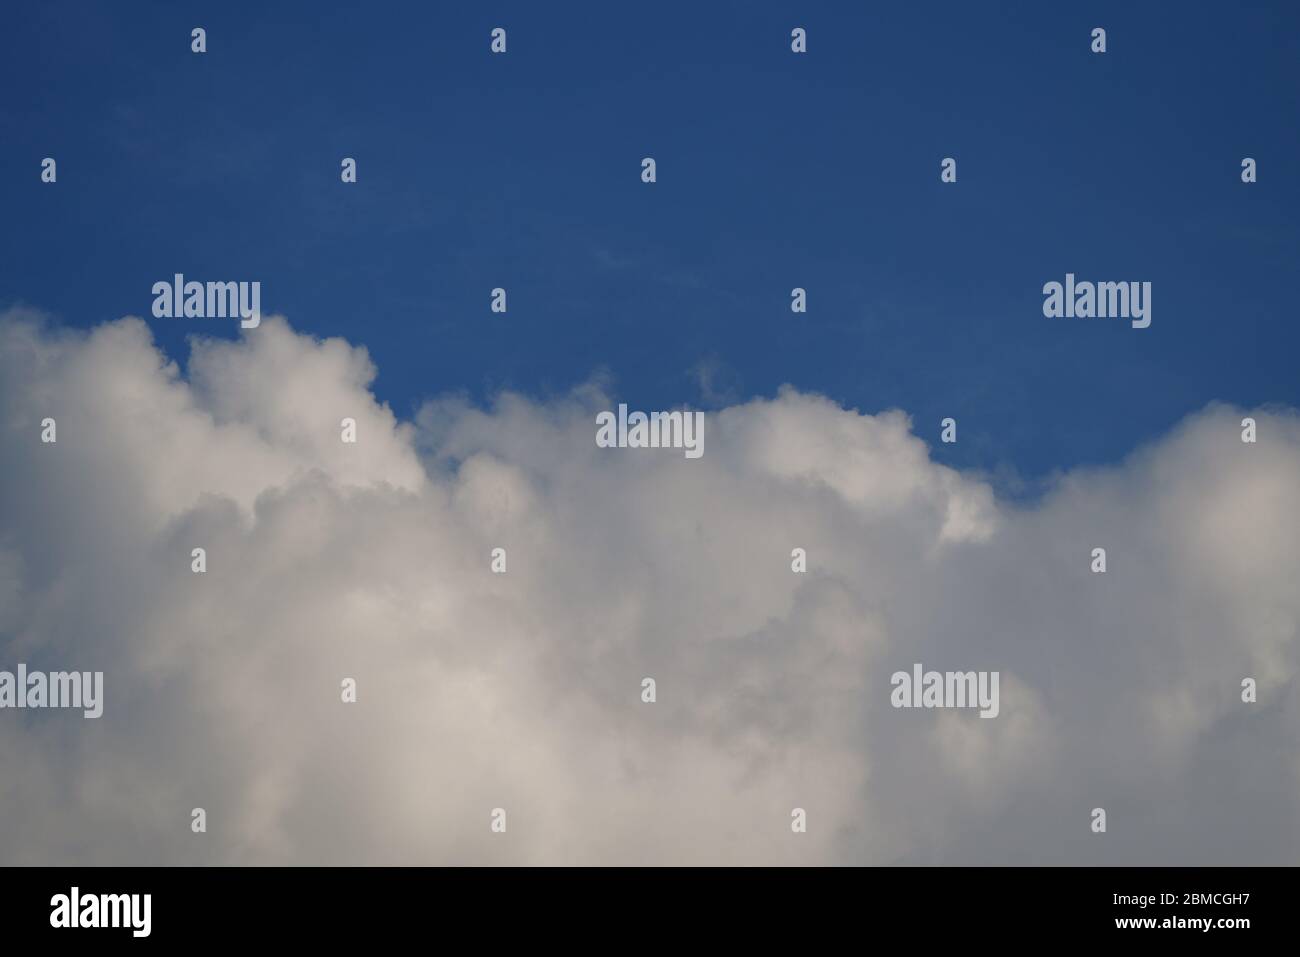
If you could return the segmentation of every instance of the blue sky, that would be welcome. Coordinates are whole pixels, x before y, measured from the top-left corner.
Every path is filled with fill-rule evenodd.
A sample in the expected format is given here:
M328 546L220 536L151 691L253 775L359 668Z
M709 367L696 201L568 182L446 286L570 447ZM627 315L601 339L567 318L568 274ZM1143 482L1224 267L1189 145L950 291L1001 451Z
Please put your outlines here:
M866 411L905 408L942 462L1028 477L1120 457L1210 401L1300 404L1297 347L1300 8L1293 4L651 4L175 4L29 3L7 7L0 37L0 308L26 303L77 327L150 311L152 284L180 272L199 280L261 280L264 312L283 312L297 328L366 344L379 369L375 392L405 417L427 396L458 390L482 402L504 387L544 397L606 372L615 398L642 409L739 401L790 383ZM1153 325L1044 318L1041 286L1070 272L1091 280L1144 280L1153 283ZM235 322L149 319L161 346L183 360L187 334L237 335ZM958 418L959 443L937 445L939 419ZM509 53L490 55L489 30L508 29ZM808 29L809 54L790 53L791 27ZM492 287L508 289L508 315L488 311ZM359 183L340 183L341 157L358 159ZM793 286L808 288L809 313L789 312ZM42 157L58 159L58 184L39 182ZM939 183L942 157L958 159L958 183ZM1242 157L1259 161L1259 183L1240 183ZM1108 53L1089 52L1092 27L1108 29ZM641 157L656 157L658 183L640 182ZM192 27L208 30L208 53L190 53Z

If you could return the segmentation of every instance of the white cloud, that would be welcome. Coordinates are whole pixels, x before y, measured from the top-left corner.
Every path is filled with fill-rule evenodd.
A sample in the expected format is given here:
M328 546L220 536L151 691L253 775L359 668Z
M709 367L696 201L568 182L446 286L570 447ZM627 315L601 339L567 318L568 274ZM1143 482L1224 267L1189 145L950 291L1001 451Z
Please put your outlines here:
M1215 405L1116 467L1068 474L1036 505L1007 504L979 480L933 463L902 412L863 415L795 390L707 414L704 458L595 447L594 412L612 406L597 383L547 404L505 394L488 411L443 398L402 424L367 391L375 370L363 349L299 335L274 318L236 342L198 342L184 377L154 349L145 323L127 319L74 335L12 313L0 323L0 416L6 460L0 483L0 665L104 670L107 704L98 722L63 712L0 712L0 861L7 863L894 863L1285 863L1300 853L1300 712L1295 679L1300 660L1300 421L1288 410L1257 410L1259 444L1239 442L1239 411ZM918 661L937 669L1002 671L1001 715L891 709L889 675ZM1110 834L1089 833L1092 807L1108 808ZM1108 548L1108 574L1088 572L1092 547ZM1242 677L1259 679L1259 704L1240 702ZM209 833L191 834L189 810L207 808ZM339 702L341 678L357 678L359 703ZM791 808L808 809L808 834L790 833ZM358 420L358 444L338 441L343 416ZM207 548L208 573L190 573L190 548ZM57 418L58 443L40 444L39 421ZM490 573L490 550L508 549L508 574ZM793 547L808 549L808 574L790 572ZM640 702L642 677L657 678L658 703ZM489 813L508 811L507 835L489 833Z

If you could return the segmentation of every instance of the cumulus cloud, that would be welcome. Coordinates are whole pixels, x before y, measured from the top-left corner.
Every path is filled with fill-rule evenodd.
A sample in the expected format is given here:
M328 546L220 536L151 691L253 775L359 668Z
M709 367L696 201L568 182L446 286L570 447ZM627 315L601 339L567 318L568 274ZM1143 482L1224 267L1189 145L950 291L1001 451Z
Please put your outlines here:
M196 340L184 372L155 349L146 323L130 318L75 333L15 312L0 320L0 512L0 666L105 671L105 711L98 721L67 711L0 711L0 861L12 864L350 863L1293 863L1300 849L1300 640L1300 421L1292 410L1209 407L1118 465L1065 473L1039 502L1007 503L980 479L935 463L902 411L866 415L794 389L707 413L703 454L596 448L594 414L616 403L595 383L546 403L506 393L485 408L442 397L402 423L368 391L375 369L363 347L298 334L276 317L235 341ZM1001 714L891 708L890 675L917 662L941 670L999 670ZM1241 415L1258 419L1258 444L1239 441ZM1107 808L1108 834L1090 833L1091 808ZM1090 573L1090 550L1107 548L1108 573ZM208 833L190 833L192 807L207 809ZM1259 681L1259 703L1240 701L1245 676ZM58 442L40 443L42 418L57 419ZM339 441L343 417L357 420L357 444ZM807 810L807 834L790 832L792 808ZM191 573L190 550L206 548L207 573ZM791 572L792 548L807 549L808 573ZM507 809L507 834L488 830L495 807ZM357 680L357 703L340 702L344 677ZM657 703L640 701L645 676L657 680ZM495 547L507 549L507 573L490 570Z

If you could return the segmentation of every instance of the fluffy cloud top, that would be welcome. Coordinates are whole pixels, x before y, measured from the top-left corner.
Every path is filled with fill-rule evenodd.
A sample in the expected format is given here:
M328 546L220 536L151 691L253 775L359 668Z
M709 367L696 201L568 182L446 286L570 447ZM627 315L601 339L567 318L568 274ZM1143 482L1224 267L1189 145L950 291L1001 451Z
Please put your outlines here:
M1292 411L1208 408L1118 466L1066 474L1033 505L1003 503L981 479L936 464L902 412L865 415L793 389L707 415L702 459L669 451L596 448L594 414L614 404L594 385L545 404L507 393L486 410L441 398L402 423L368 391L375 371L364 349L301 335L274 318L236 342L196 341L185 375L154 347L147 324L131 318L75 334L14 313L0 321L0 666L105 671L105 712L97 721L69 711L0 710L0 862L11 864L292 863L1293 863L1300 852L1300 421ZM1001 714L892 709L889 675L916 662L937 670L1000 670ZM1258 444L1239 441L1242 414L1258 419ZM1090 573L1090 550L1107 548L1108 573ZM1107 808L1108 833L1090 832L1091 808ZM207 809L208 833L190 833L192 807ZM1241 702L1241 679L1258 680L1259 703ZM339 441L343 417L357 420L357 444ZM340 702L342 678L357 679L358 702ZM791 833L793 807L807 809L808 833ZM190 550L206 548L207 573L191 573ZM792 548L807 549L808 573L791 572ZM494 807L508 811L506 834L488 829ZM44 417L57 419L57 443L39 441ZM490 571L494 547L507 549L507 574ZM657 703L640 701L644 676L657 679Z

